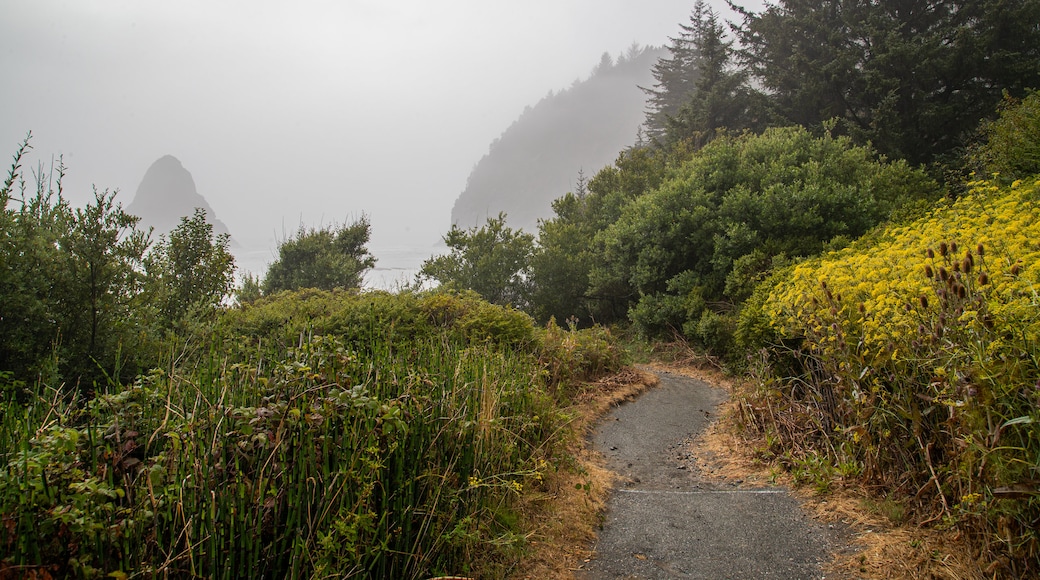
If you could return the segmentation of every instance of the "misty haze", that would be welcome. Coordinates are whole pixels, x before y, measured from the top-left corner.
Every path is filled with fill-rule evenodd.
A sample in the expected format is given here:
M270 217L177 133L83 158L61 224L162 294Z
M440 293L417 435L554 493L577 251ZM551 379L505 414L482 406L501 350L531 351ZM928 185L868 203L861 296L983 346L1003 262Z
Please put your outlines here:
M277 257L276 245L301 226L343 223L366 215L372 222L371 248L378 262L370 277L378 286L407 276L435 251L452 221L452 207L465 189L471 172L512 123L549 93L562 91L589 77L605 52L619 58L634 44L663 46L690 10L690 3L670 0L647 7L626 2L533 2L496 6L481 2L423 3L234 2L220 3L39 2L6 4L0 24L0 54L9 87L0 121L0 138L11 151L31 129L34 137L27 165L48 164L59 154L68 168L64 193L75 206L87 203L92 188L120 190L117 200L127 208L151 164L170 154L193 176L197 191L232 235L239 268L259 274ZM548 202L571 189L580 169L589 176L634 138L643 106L629 104L624 121L610 127L619 138L587 140L599 153L567 156L570 166L546 156L545 164L561 168L540 190L519 192L500 207L481 205L486 214L549 215ZM165 232L181 215L145 219ZM634 82L616 89L631 96L641 96ZM529 195L537 210L517 211ZM573 127L569 140L580 139L581 127ZM524 229L533 230L533 219L523 218Z

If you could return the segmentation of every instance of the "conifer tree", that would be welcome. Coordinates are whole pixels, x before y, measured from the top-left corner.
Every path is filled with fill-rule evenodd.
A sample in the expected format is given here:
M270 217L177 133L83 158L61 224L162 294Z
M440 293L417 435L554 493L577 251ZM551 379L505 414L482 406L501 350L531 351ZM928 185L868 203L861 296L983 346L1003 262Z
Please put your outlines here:
M837 128L885 154L923 164L957 152L982 119L991 114L1005 90L1018 97L1040 80L1040 0L1003 0L995 3L972 0L878 0L870 2L849 2L841 0L779 0L759 13L743 11L743 25L739 28L740 60L754 78L777 123L818 127L830 119L838 119Z
M749 92L746 87L746 74L741 70L734 68L735 55L732 40L727 38L717 13L702 2L698 2L688 25L682 27L689 40L691 64L697 73L692 90L675 115L668 119L667 132L669 141L689 140L696 149L711 141L720 130L735 130L753 127L756 123L751 115Z
M647 95L647 108L645 126L645 137L651 142L662 143L666 137L670 119L679 113L682 106L694 91L698 76L692 44L693 29L690 25L680 24L680 35L669 39L671 44L666 48L669 56L658 59L652 70L655 83L653 87L640 87ZM691 21L704 9L703 0L698 0Z

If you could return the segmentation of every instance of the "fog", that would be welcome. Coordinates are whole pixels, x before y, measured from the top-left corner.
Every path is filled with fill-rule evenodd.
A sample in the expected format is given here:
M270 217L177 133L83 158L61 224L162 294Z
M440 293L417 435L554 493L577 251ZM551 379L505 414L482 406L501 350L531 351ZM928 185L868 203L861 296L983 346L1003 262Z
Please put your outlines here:
M270 262L276 243L299 226L339 223L367 214L373 227L370 247L378 259L405 247L429 253L450 224L450 210L472 167L523 108L589 74L604 51L616 56L634 43L661 45L687 20L693 4L690 0L454 1L228 1L0 0L0 63L5 89L0 100L0 144L8 157L31 129L33 136L29 167L61 155L68 169L64 191L75 206L91 199L91 188L118 189L125 207L150 164L167 153L176 156L193 176L198 188L243 248L267 251ZM727 15L723 0L715 8Z

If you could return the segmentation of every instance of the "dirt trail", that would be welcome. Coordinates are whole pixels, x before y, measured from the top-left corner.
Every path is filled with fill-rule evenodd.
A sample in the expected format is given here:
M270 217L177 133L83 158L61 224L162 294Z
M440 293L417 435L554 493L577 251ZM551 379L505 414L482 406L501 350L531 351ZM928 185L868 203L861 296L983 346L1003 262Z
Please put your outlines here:
M715 418L715 408L726 399L726 392L692 378L660 372L660 384L634 401L620 406L606 416L593 436L593 445L608 459L608 467L622 476L610 500L593 558L577 575L584 580L617 579L729 578L824 578L819 566L838 537L834 530L805 516L795 499L782 488L747 486L741 482L720 484L699 471L689 452L689 442Z

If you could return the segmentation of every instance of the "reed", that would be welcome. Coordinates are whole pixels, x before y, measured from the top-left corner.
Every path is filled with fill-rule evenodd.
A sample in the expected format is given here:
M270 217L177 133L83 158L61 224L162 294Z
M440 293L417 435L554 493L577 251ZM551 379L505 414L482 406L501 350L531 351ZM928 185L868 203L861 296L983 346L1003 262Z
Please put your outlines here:
M0 484L0 575L99 577L316 578L335 577L418 578L441 574L502 575L524 545L514 508L525 479L536 473L537 456L556 445L560 415L545 366L567 364L547 354L529 317L461 295L377 295L311 292L272 299L255 308L230 311L191 350L198 355L172 360L129 385L114 385L88 403L63 397L61 388L38 383L26 403L5 399L0 429L0 452L5 472Z

